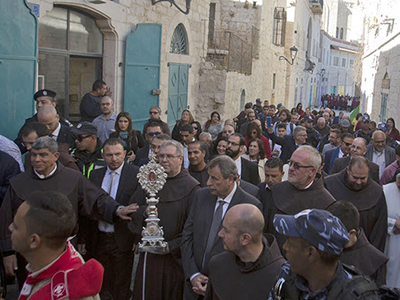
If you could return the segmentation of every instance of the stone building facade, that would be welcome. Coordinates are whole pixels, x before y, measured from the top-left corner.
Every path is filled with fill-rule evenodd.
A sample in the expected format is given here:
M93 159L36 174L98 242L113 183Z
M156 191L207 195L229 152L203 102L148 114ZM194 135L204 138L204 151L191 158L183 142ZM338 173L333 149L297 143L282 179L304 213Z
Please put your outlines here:
M397 123L400 122L399 114L400 112L399 96L400 92L399 80L400 76L400 62L399 58L400 44L400 32L399 19L396 15L400 8L400 2L387 0L378 2L366 1L363 4L363 10L365 22L364 31L365 35L364 44L364 51L362 59L362 106L363 110L371 114L372 119L379 121L385 121L390 117L394 118Z

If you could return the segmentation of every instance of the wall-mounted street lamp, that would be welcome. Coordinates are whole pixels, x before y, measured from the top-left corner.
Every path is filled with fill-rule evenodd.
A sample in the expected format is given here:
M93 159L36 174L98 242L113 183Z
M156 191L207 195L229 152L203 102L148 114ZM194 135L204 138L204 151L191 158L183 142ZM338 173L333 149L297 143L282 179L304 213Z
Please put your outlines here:
M173 5L180 11L185 14L189 14L190 6L190 4L191 0L186 0L186 10L184 10L175 3L175 0L152 0L152 5L156 5L154 4L165 1L169 2L171 5L171 6Z
M285 56L281 56L280 55L279 60L285 60L291 65L293 65L294 61L297 56L298 49L294 46L289 49L290 51L290 55L291 61L289 61Z
M323 67L319 73L316 73L321 76L323 79L326 73L326 71Z

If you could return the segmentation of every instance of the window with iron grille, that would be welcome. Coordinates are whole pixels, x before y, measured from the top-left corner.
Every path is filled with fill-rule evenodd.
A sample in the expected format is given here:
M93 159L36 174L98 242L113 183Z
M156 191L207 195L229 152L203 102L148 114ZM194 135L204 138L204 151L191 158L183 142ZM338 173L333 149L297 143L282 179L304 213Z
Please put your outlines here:
M186 33L184 27L182 23L181 23L176 26L171 40L170 49L170 53L181 54L188 54L187 43L187 38Z
M285 8L281 7L276 7L274 11L274 17L273 38L273 44L280 46L285 46L285 37L286 17L286 13Z

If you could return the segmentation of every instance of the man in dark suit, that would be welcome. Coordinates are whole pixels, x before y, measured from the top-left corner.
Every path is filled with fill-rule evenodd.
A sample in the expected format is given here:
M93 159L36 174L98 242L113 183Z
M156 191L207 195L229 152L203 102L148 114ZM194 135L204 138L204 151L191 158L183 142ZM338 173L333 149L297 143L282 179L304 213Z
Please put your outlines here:
M160 121L154 120L150 122L149 122L145 129L147 130L143 133L146 141L146 145L144 147L139 149L136 154L136 158L135 159L134 164L140 167L142 165L148 163L148 156L150 152L150 145L153 138L158 135L163 133L162 128L162 124Z
M43 106L39 111L37 115L38 117L38 121L43 124L47 127L50 133L50 137L57 141L58 145L64 144L68 144L69 148L73 148L74 144L74 138L71 129L67 126L59 122L60 118L56 110L53 106Z
M218 156L208 163L208 167L209 178L207 183L208 187L201 189L195 193L191 209L182 234L182 242L181 247L183 268L185 273L185 290L184 299L199 299L200 295L204 295L207 287L208 276L208 263L213 256L224 251L222 240L216 235L221 229L222 221L227 210L239 203L246 203L255 204L261 211L261 204L256 198L245 192L237 185L238 172L235 162L230 158L226 156Z
M253 110L249 110L247 114L245 119L241 119L244 121L240 122L239 120L238 126L240 126L238 131L240 131L238 132L244 136L246 136L246 135L248 124L256 119L256 115L254 111Z
M342 136L340 146L334 149L326 151L325 153L323 170L328 174L330 174L334 161L338 158L340 158L348 156L350 152L350 148L354 139L353 135L349 133L344 133Z
M280 158L281 158L284 164L286 164L290 158L292 154L299 146L303 145L307 145L306 141L307 137L307 132L305 127L301 126L296 126L293 132L293 136L291 135L287 135L280 137L274 134L272 130L272 127L268 128L267 135L272 141L274 143L278 144L282 146L281 150L281 154Z
M371 143L367 147L367 151L365 157L370 161L378 165L379 167L379 177L381 177L385 168L396 160L396 154L393 148L386 145L386 135L382 130L377 130L372 134Z
M226 155L233 159L236 165L241 179L248 182L254 184L252 185L257 185L260 181L258 174L258 168L257 164L251 162L245 159L240 156L245 146L245 139L241 134L235 133L228 137L228 142L226 151Z
M119 220L113 225L109 224L103 221L95 222L95 226L93 240L95 258L101 262L104 267L104 279L101 294L102 299L118 299L125 300L130 298L130 285L134 254L132 250L134 242L134 236L129 230L125 221ZM107 192L119 203L127 206L131 197L138 187L138 181L137 177L138 171L137 167L123 162L126 152L120 139L112 138L105 141L102 155L108 167L91 171L90 180L97 186L102 188Z
M360 156L364 156L367 151L367 147L366 149L367 143L364 138L355 138L351 146L350 155L345 157L339 158L334 161L332 167L330 174L334 174L338 173L347 168L350 162L351 157ZM369 171L369 176L373 180L379 184L379 166L372 162L367 160Z

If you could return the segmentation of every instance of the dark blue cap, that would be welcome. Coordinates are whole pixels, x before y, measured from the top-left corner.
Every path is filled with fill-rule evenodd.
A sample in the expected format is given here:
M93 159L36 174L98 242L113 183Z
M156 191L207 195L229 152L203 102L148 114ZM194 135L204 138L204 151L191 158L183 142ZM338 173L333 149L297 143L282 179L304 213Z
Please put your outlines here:
M344 247L349 241L348 231L340 220L327 211L318 209L307 209L293 216L279 214L275 215L273 223L276 231L288 237L300 237L302 238L320 250L327 253L338 255L340 255Z
M362 122L370 122L369 116L367 115L366 115L362 117Z
M381 122L379 122L377 128L382 131L385 132L389 130L390 128L389 124Z
M77 127L70 130L74 133L72 134L79 135L85 134L96 135L97 137L98 130L96 126L89 122L85 121L80 123L76 126Z
M313 122L313 118L309 115L306 115L304 118L305 121L308 122Z

